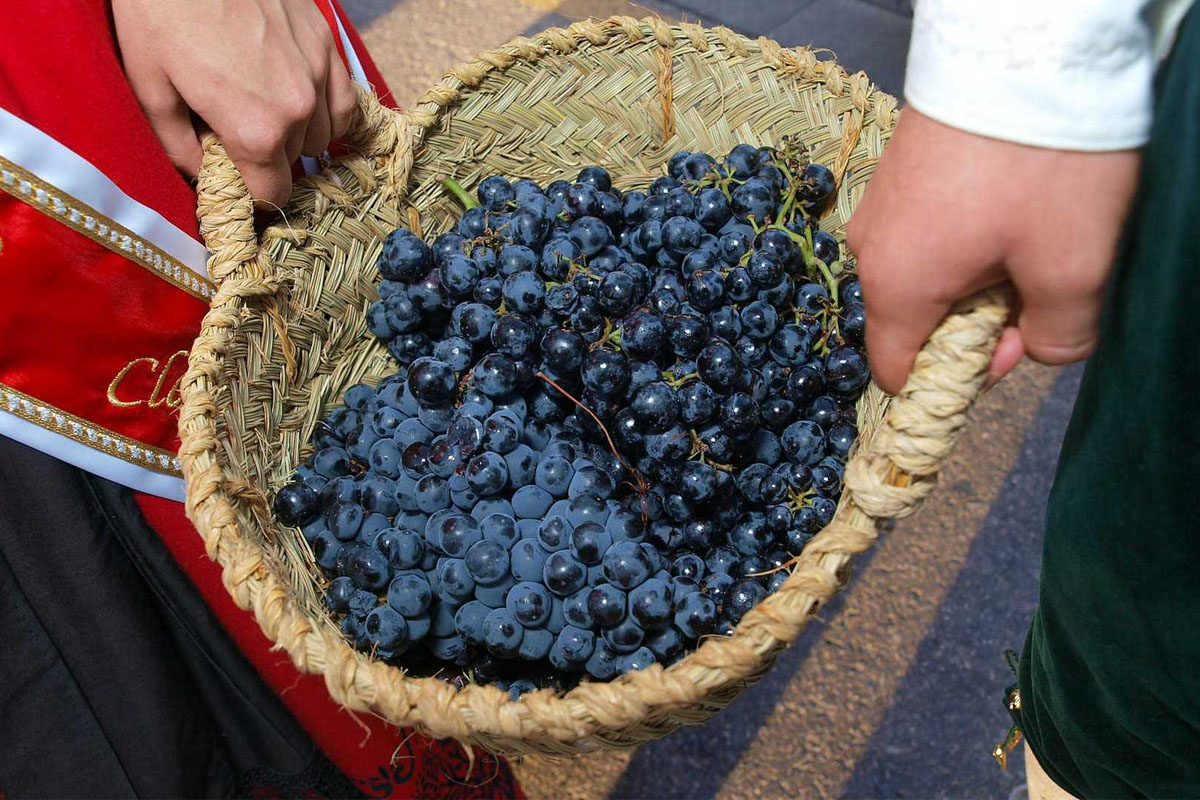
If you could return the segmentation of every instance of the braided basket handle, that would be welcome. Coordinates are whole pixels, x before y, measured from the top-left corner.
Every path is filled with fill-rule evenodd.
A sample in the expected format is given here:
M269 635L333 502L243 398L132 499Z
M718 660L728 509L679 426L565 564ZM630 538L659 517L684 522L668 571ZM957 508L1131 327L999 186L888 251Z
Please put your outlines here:
M210 134L202 141L202 158L197 187L197 212L201 235L210 254L208 269L211 278L218 287L229 277L263 277L268 267L259 261L259 244L254 225L254 205L247 186L223 146L215 136ZM383 107L372 92L357 87L357 104L347 132L340 141L346 148L376 160L376 172L395 190L401 189L406 176L397 174L392 156L404 125L398 113Z
M900 518L913 514L936 485L937 475L967 421L967 412L982 392L991 359L1009 315L1011 300L1008 288L996 286L958 304L935 331L916 357L912 370L902 390L892 399L883 424L862 452L847 464L846 483L858 508L877 520Z

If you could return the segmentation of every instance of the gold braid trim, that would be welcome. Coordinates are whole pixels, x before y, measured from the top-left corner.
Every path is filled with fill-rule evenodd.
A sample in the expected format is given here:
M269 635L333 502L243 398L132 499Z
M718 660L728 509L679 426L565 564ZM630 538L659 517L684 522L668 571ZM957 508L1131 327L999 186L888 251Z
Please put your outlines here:
M180 461L174 453L154 447L95 424L0 383L0 411L7 412L47 430L66 437L93 449L135 465L174 476L182 477Z
M215 285L163 251L114 220L99 213L93 208L5 158L0 157L0 190L103 246L207 304L215 292Z

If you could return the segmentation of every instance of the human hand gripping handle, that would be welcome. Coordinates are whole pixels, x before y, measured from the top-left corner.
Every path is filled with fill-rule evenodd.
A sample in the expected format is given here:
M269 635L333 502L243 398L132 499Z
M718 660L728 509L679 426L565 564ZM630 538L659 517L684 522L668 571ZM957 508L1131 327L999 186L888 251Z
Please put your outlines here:
M904 385L918 352L956 301L993 286L1011 283L1015 291L1013 314L990 363L989 386L1009 372L1024 354L1045 364L1063 364L1086 358L1095 347L1103 295L1123 222L1136 184L1139 151L1080 152L1031 147L968 133L935 121L910 107L904 111L873 178L848 227L848 247L856 254L867 313L867 349L874 379L884 391L896 395Z
M355 91L323 16L312 0L188 0L174 3L161 0L112 0L113 20L127 78L151 125L176 167L189 176L197 176L202 158L201 138L208 128L220 138L256 201L283 206L291 193L291 164L302 154L319 156L331 141L344 135L356 102Z

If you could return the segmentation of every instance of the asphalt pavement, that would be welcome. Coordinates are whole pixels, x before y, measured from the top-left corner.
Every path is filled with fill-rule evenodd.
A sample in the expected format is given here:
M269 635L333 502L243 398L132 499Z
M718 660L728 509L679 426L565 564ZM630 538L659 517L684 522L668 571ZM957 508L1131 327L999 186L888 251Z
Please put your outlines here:
M919 515L894 527L870 553L856 561L851 586L822 612L766 678L707 724L681 731L632 751L596 754L569 760L524 759L515 768L531 798L913 798L1006 797L1019 792L1024 776L1019 754L1003 773L989 754L1009 725L1001 695L1010 682L1003 651L1020 648L1035 603L1044 505L1080 373L1027 364L983 398L942 477L942 485ZM831 49L848 70L864 70L881 89L900 95L911 12L909 0L808 0L776 2L757 0L644 0L636 4L620 0L342 0L401 106L410 103L452 66L516 36L616 13L724 25L750 36L766 35L787 46L807 45Z

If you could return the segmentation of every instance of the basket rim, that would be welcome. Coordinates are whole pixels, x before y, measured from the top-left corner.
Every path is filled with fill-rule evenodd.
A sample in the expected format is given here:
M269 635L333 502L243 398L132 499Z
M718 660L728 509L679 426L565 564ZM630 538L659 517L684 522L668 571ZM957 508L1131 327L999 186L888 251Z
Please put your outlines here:
M846 488L833 521L808 544L787 581L745 616L730 637L712 637L669 668L657 665L604 682L587 681L560 695L547 688L512 699L492 685L469 685L459 690L437 677L418 678L354 650L350 643L307 621L276 576L261 567L270 556L262 545L240 534L234 507L250 502L232 489L220 465L213 391L220 383L225 341L232 337L233 318L256 294L252 283L270 284L269 266L261 255L271 242L269 234L252 254L242 242L234 255L214 248L214 261L223 258L258 267L240 280L225 280L205 317L182 387L181 458L188 485L187 513L206 540L209 556L223 565L227 588L241 607L251 609L269 637L286 648L302 671L323 673L333 698L349 708L377 713L395 723L479 744L498 752L576 752L606 744L619 747L655 734L630 736L622 732L655 713L696 705L712 691L750 682L768 668L775 655L798 634L814 611L844 586L848 562L875 542L875 521L911 513L931 488L941 458L922 453L923 441L912 447L912 422L902 414L921 416L910 387L880 413L882 422L865 443L861 437L847 463ZM756 42L726 29L617 17L548 30L530 39L522 37L452 70L393 123L373 123L374 144L355 157L370 159L395 203L403 202L425 133L490 74L552 55L605 46L622 36L632 43L652 36L665 48L718 49L728 60L756 53L773 69L800 82L819 84L836 97L849 95L863 129L873 128L885 139L895 121L896 100L872 87L864 73L851 74L808 49L787 49L762 36ZM933 339L947 352L918 362L919 392L951 394L952 413L937 412L941 425L932 437L952 440L982 380L987 361L962 368L962 351L989 351L999 300L962 308ZM275 633L287 626L286 642L266 629L265 613L277 615ZM902 412L899 429L890 424L898 409Z

